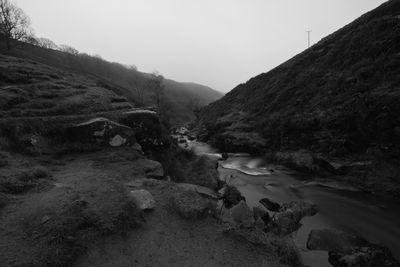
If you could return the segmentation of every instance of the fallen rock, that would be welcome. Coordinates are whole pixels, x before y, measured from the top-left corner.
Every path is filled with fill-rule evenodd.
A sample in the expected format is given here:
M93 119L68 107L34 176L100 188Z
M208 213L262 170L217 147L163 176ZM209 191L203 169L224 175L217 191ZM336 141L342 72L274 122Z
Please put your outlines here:
M202 219L215 213L216 209L216 203L213 201L202 197L195 192L188 190L181 190L176 193L170 198L170 205L182 218L187 219L193 220Z
M225 206L226 208L230 208L235 205L237 205L240 201L244 200L244 198L240 192L236 187L228 185L225 185L222 192L223 192L222 198Z
M262 219L265 224L268 224L270 220L270 218L269 214L265 209L265 208L261 206L256 206L258 207L253 207L253 212L254 218L257 222L258 219Z
M343 252L347 251L353 247L359 246L363 246L367 244L367 242L361 238L353 234L348 233L335 229L323 229L319 230L312 230L308 237L307 244L307 248L311 250L337 251Z
M155 201L153 197L149 191L142 189L138 190L136 190L130 191L130 197L132 197L135 203L140 210L147 210L154 209L155 205Z
M394 258L389 249L380 246L372 245L373 246L361 247L357 247L353 248L347 253L342 252L334 251L329 252L329 256L328 261L335 267L399 267L400 265Z
M159 179L163 179L164 175L164 171L162 166L160 162L155 161L147 159L139 159L134 163L142 167L145 172L147 177L150 178Z
M281 207L278 203L271 200L267 198L264 198L259 201L259 202L269 210L275 212L279 211L281 208Z
M105 118L96 118L85 122L77 124L67 127L66 131L69 139L72 141L82 143L107 144L112 146L116 146L129 145L136 143L135 134L133 130L129 127L110 120Z
M327 161L315 155L308 151L304 150L300 150L293 152L278 152L273 156L274 161L293 169L296 170L309 173L317 173L322 175L331 174L336 174L337 172L335 168Z
M315 215L318 211L317 210L317 206L313 203L305 201L293 201L291 202L282 204L281 209L281 211L284 211L291 210L301 218L305 216L311 216Z
M253 213L245 201L240 201L240 203L236 205L229 209L223 207L221 213L221 220L226 223L227 223L233 227L240 227L242 226L247 227L251 227L253 226L255 221L254 218Z
M280 212L274 214L270 223L269 226L273 232L282 235L286 235L295 231L301 226L300 221L305 216L312 216L317 213L316 206L311 203L302 201L296 202L298 201L294 201L289 203L284 203L281 207Z
M207 187L192 184L182 183L178 183L177 186L185 190L187 190L195 192L201 195L209 197L214 199L218 199L218 197L215 191Z

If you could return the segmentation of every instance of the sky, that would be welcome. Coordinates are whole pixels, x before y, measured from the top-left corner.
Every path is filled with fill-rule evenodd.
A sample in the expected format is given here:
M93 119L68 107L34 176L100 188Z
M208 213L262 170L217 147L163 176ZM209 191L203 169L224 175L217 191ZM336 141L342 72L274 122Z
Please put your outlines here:
M97 54L108 61L137 66L140 71L149 72L156 70L168 78L184 82L194 82L209 86L217 90L225 92L261 73L269 71L307 48L307 30L311 30L311 45L354 20L364 13L382 4L385 0L112 0L16 0L17 5L23 9L30 18L36 36L49 38L58 44L67 44L83 52L93 55Z

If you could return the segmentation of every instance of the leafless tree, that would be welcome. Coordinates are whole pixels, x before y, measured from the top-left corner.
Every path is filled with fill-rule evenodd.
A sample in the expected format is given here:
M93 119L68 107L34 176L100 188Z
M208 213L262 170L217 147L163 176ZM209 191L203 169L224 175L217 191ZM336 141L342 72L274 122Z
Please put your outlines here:
M37 38L38 44L38 46L45 48L50 49L58 50L59 49L58 45L55 44L52 40L45 38Z
M164 78L158 71L154 71L152 74L152 81L154 85L155 94L156 98L156 105L159 112L160 114L161 112L161 105L162 105L161 101L162 101L161 99L164 92L164 86L165 88L164 82Z
M11 48L11 44L12 40L21 41L31 35L30 22L29 18L24 12L24 11L17 6L12 2L8 0L0 0L0 33L5 40L7 49L10 50Z
M135 92L137 101L140 105L144 105L144 97L145 87L142 81L134 80L133 79L128 81L130 88Z
M76 49L68 45L63 44L59 46L60 51L68 53L74 55L78 55L79 53L80 52Z

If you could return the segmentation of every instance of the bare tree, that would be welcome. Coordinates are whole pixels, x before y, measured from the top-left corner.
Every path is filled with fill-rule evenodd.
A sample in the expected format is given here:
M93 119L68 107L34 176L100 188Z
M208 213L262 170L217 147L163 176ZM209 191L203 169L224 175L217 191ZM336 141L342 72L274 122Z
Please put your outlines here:
M50 49L58 50L59 49L58 45L55 44L52 40L45 38L37 38L38 44L38 46L45 48Z
M78 55L79 53L80 52L76 49L68 45L63 44L59 46L60 51L68 53L74 55Z
M162 105L161 101L162 101L161 99L164 92L164 78L158 71L154 71L152 74L152 81L154 85L155 94L156 98L156 105L159 112L160 114L161 112L161 105Z
M141 105L144 105L144 97L145 87L142 81L133 79L129 79L128 83L130 87L135 93L136 97L136 101Z
M26 38L31 35L30 22L29 17L24 13L25 12L9 0L0 0L0 34L4 37L6 44L7 49L10 50L11 48L11 44L12 40L20 41Z

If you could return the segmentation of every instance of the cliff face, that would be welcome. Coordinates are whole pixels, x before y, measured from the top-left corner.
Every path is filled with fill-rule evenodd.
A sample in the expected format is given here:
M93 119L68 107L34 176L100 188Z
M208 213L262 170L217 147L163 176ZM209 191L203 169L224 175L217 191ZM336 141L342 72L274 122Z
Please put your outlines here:
M393 156L399 156L400 122L399 116L400 112L400 65L400 1L394 0L387 2L322 40L315 45L269 72L261 74L238 86L224 97L202 109L197 122L201 126L203 139L211 142L225 150L246 150L253 152L272 150L308 149L337 156L374 151L378 153Z

